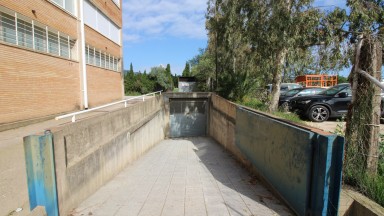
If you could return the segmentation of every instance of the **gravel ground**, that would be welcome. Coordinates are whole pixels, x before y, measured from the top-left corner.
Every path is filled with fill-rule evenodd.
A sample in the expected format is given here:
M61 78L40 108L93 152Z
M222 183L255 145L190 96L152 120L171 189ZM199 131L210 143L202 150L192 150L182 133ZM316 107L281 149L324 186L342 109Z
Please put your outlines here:
M323 122L319 123L315 122L305 121L305 124L309 125L309 126L321 129L328 132L334 133L338 125L342 126L343 130L345 130L345 122L343 121L332 119L334 120L330 120ZM380 127L380 133L383 134L384 134L384 124L381 124Z

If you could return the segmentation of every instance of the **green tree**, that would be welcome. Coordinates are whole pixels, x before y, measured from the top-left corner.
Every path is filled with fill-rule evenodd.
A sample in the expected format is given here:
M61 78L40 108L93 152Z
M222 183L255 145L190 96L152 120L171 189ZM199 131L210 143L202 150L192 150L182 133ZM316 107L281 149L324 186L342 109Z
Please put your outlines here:
M156 91L155 90L155 82L149 78L149 77L145 72L142 74L140 74L140 90L142 94L145 94Z
M213 60L214 64L213 89L222 96L234 100L241 100L242 97L250 92L257 81L258 67L256 63L258 56L252 53L253 50L250 41L250 37L245 33L249 28L248 23L249 17L250 1L241 0L227 1L219 1L212 0L208 1L207 24L209 43L207 49L207 57ZM213 77L209 75L206 77Z
M182 73L182 76L188 77L191 76L190 67L189 63L187 62L184 69Z
M130 65L130 70L126 72L125 76L124 77L124 84L125 94L131 94L135 92L138 92L136 86L135 88L136 82L136 76L135 76L132 63Z
M178 78L181 77L176 74L175 73L172 77L173 84L174 88L178 88Z
M171 67L170 64L167 64L166 70L166 74L168 77L170 84L171 82L171 86L170 90L173 90L174 88L174 84L172 75L171 71Z
M344 34L350 41L355 42L353 64L353 68L349 78L352 84L352 102L349 109L347 117L346 134L346 140L348 144L346 147L346 160L345 164L346 176L347 181L356 182L359 176L363 176L367 173L374 176L377 172L379 149L379 135L380 115L380 89L372 84L363 74L368 74L374 79L380 80L381 76L383 35L384 19L384 2L380 0L348 0L347 4L350 10L348 18L348 31L343 31Z
M149 75L151 78L155 83L155 89L158 90L162 90L166 91L167 90L171 90L172 86L172 80L170 80L165 68L160 66L156 67L152 67Z
M212 91L213 89L213 85L215 66L214 57L208 52L204 49L200 49L199 54L190 60L189 59L189 63L191 66L191 73L198 81L198 87L199 91L205 92L206 91Z
M340 75L337 76L338 82L339 83L348 83L348 78Z

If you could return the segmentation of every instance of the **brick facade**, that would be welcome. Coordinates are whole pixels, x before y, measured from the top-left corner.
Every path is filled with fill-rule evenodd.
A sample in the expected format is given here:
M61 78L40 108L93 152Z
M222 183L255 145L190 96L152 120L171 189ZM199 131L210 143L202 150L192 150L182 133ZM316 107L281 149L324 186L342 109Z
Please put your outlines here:
M76 111L83 108L82 74L81 67L82 62L80 42L80 22L77 17L72 15L48 0L19 0L15 1L1 1L0 6L4 7L67 35L77 40L76 46L78 60L71 60L50 54L39 52L20 46L8 44L0 40L0 124L9 123L37 118L67 112ZM91 107L123 99L123 78L120 72L87 65L87 83L89 107ZM102 35L88 26L85 26L85 43L121 59L122 55L122 47ZM122 20L121 9L115 5L112 0L90 0L96 6L117 25L121 28Z
M0 123L5 123L45 116L63 112L78 110L80 107L80 92L79 67L79 63L46 54L40 54L12 46L0 44L0 60Z
M119 100L121 100L122 89L121 86L121 73L113 71L107 71L103 69L96 67L87 65L88 89L89 106L95 106Z
M115 56L121 56L121 47L115 43L97 32L91 28L87 26L85 28L85 35L86 43L94 47L103 51L103 52L107 52L112 55Z

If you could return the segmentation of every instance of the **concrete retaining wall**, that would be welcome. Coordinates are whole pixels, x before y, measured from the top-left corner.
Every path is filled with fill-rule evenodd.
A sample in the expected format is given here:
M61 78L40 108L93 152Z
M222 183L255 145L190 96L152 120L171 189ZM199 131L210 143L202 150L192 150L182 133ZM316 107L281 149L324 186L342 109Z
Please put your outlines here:
M52 129L51 132L53 137L58 203L60 215L68 215L72 209L76 207L84 200L117 174L128 164L135 160L164 138L164 123L163 100L161 96L149 99L142 103L138 103L130 107L80 121L75 123Z
M226 148L233 153L246 165L251 164L257 175L263 179L271 188L278 195L299 215L336 215L339 202L341 182L341 174L344 140L340 137L315 129L296 125L291 123L232 103L213 94L211 98L210 125L209 134Z
M243 155L238 148L235 143L236 112L237 105L226 100L212 93L210 104L210 109L209 120L210 124L209 131L209 135L213 138L219 143L226 149L235 155L237 159L241 161L242 163L247 164L247 162Z
M208 118L208 134L236 156L244 165L250 165L263 180L299 215L336 215L339 201L344 140L340 137L311 128L296 125L286 121L237 105L215 95L196 93L190 94L167 94L150 99L127 108L111 112L53 129L43 135L24 140L34 140L40 145L44 139L50 138L53 144L55 174L57 185L57 196L60 215L66 215L84 200L117 174L128 164L135 160L157 143L165 138L169 127L169 98L179 98L190 99L203 98L210 99ZM47 206L43 202L37 205ZM28 142L25 149L28 150Z

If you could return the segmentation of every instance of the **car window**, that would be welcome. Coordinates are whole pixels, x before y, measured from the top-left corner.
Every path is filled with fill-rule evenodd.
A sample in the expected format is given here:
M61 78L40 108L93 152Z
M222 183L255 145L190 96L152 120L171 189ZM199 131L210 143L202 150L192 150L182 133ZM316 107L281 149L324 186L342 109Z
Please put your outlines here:
M284 91L288 90L288 86L281 86L280 90L284 90Z
M293 96L299 92L301 91L298 89L293 89L288 91L283 95L288 96Z
M352 96L352 92L350 87L349 87L341 91L340 92L340 93L345 92L349 95L347 96Z
M306 95L314 93L313 92L313 90L311 89L306 89L302 91L301 90L300 95Z
M345 88L350 87L347 85L339 85L332 87L321 92L318 94L323 95L332 96L339 92Z

